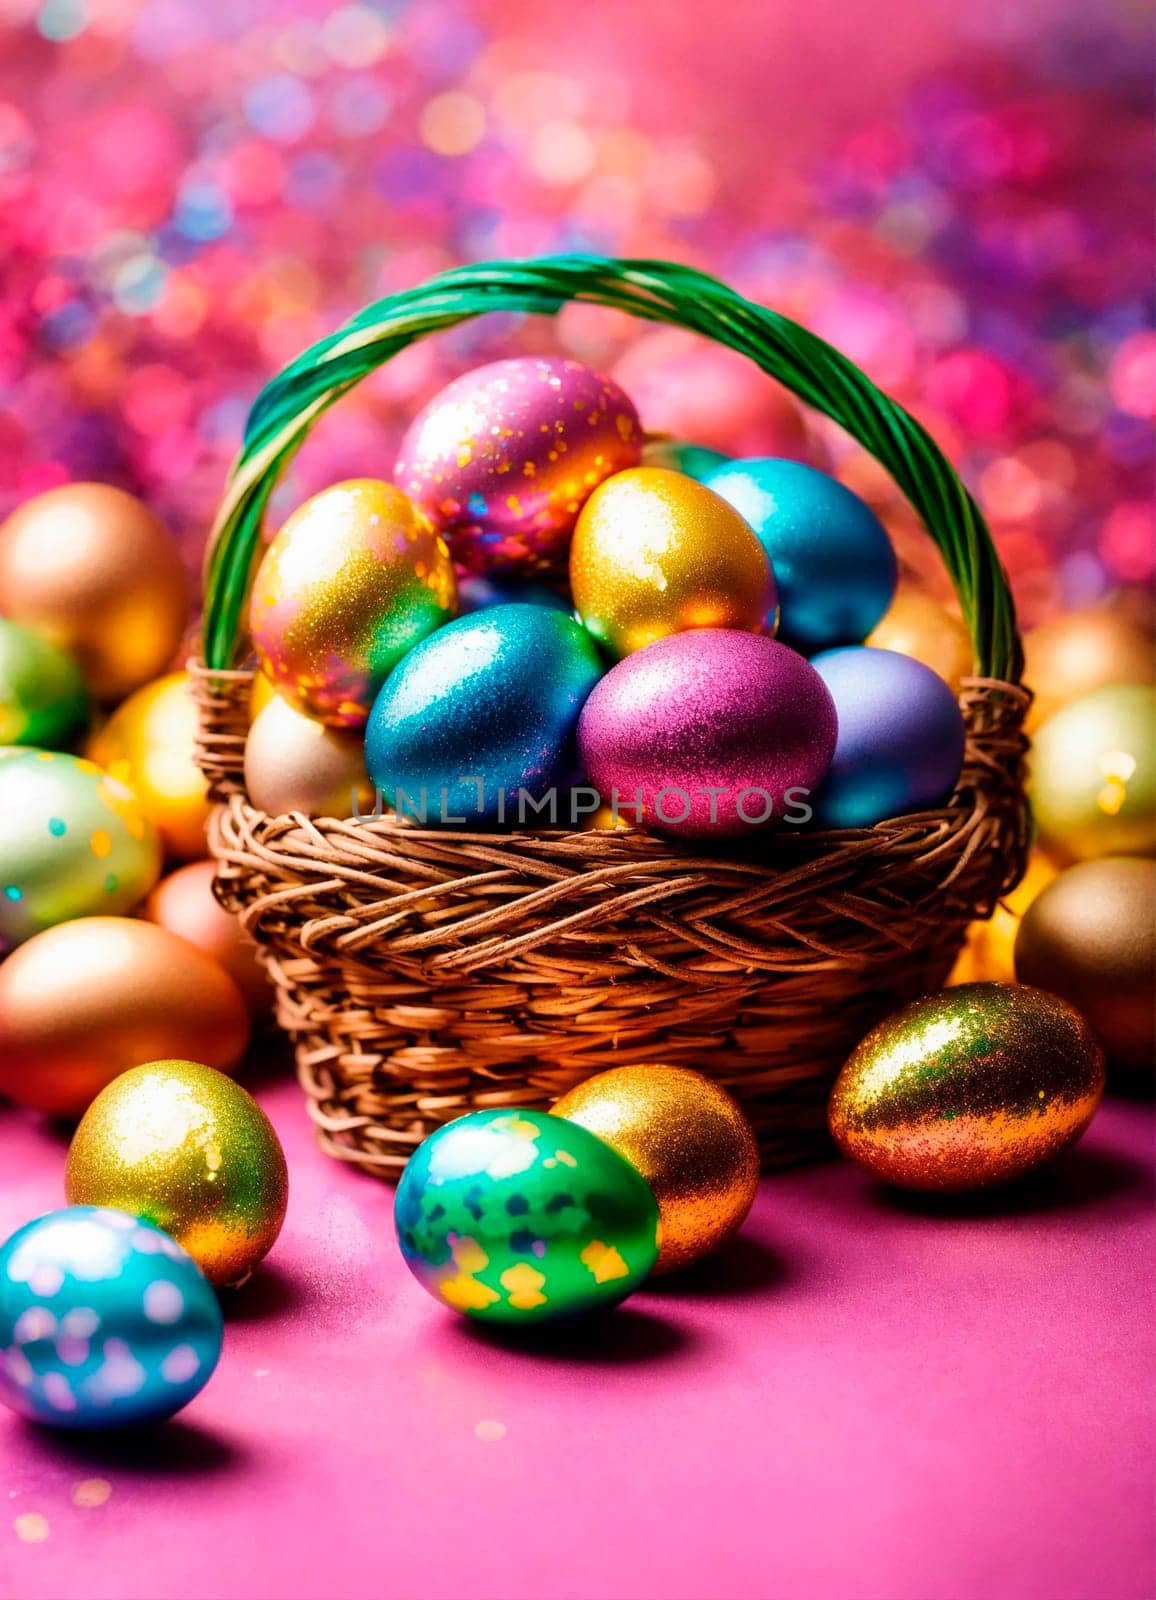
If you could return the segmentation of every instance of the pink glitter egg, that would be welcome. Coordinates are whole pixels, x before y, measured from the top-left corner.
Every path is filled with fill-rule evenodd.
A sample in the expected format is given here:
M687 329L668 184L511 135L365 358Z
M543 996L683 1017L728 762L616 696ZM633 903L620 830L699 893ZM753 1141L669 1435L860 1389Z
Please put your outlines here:
M786 645L763 636L735 630L706 629L668 636L621 660L595 687L582 710L578 733L580 759L590 783L625 822L638 822L655 831L693 838L748 836L771 823L799 826L810 818L809 798L825 774L834 753L837 730L835 706L829 691L811 664Z
M633 403L616 384L577 361L561 358L527 357L495 362L461 376L435 396L413 422L402 441L393 479L446 536L456 561L472 571L535 571L554 565L564 553L580 509L593 490L612 474L640 463L643 433Z

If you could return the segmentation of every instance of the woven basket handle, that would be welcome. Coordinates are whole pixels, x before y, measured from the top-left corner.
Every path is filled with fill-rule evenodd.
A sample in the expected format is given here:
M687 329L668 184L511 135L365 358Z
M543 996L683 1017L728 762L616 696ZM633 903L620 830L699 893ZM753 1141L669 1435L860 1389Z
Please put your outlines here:
M204 660L208 669L232 668L247 649L242 614L265 506L279 477L320 414L368 374L415 340L491 311L554 314L569 300L595 304L688 329L744 354L813 408L834 420L885 467L923 521L944 559L970 630L978 675L1018 684L1023 654L1009 585L978 507L931 436L908 412L878 389L851 361L805 328L693 268L668 262L563 256L524 262L492 262L455 269L370 305L336 333L312 345L266 386L251 409L243 444L210 538L205 567Z

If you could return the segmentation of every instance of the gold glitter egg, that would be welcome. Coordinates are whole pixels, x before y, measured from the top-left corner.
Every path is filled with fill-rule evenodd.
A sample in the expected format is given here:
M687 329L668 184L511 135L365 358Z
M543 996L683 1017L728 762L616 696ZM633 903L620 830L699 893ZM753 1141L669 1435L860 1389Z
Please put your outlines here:
M623 657L669 635L694 629L727 629L773 633L777 620L777 593L769 559L750 525L720 495L693 479L667 468L639 467L615 474L593 492L579 514L571 547L570 582L577 613L592 635L616 656Z
M277 1240L287 1207L288 1179L284 1153L271 1123L249 1093L230 1078L196 1061L170 1059L147 1062L123 1073L94 1100L75 1131L66 1160L65 1187L68 1204L108 1207L148 1219L176 1239L213 1283L224 1286L244 1281Z
M1014 947L1015 971L1023 982L1042 986L1078 1007L1105 1048L1110 1063L1130 1072L1152 1073L1156 1032L1156 862L1134 858L1103 858L1073 865L1046 887L1024 916Z
M1026 722L1029 732L1042 724L1054 711L1085 694L1113 683L1150 684L1156 673L1156 647L1150 634L1122 615L1101 609L1090 608L1066 613L1026 634L1024 641L1025 658L1024 682L1035 694Z
M958 694L962 679L973 672L974 651L970 636L963 622L926 593L913 589L901 589L882 618L864 641L869 647L890 650L914 658L933 670Z
M149 820L156 826L169 859L188 860L203 858L207 852L205 830L210 809L206 781L193 756L197 730L197 710L191 694L187 672L171 673L141 688L124 701L89 743L89 758L131 789Z
M162 524L142 502L112 485L73 482L42 493L17 508L0 527L0 613L48 637L77 659L91 694L104 701L117 700L166 669L177 651L187 622L188 585L178 551Z
M598 1074L569 1091L552 1107L554 1115L579 1124L608 1142L644 1176L656 1196L660 1219L660 1248L655 1273L676 1271L702 1258L738 1230L753 1204L759 1180L759 1152L751 1126L735 1100L718 1085L694 1070L670 1065L650 1064L618 1068Z
M454 614L457 588L448 548L429 522L395 486L378 480L360 479L337 484L313 497L294 512L274 537L255 575L250 604L250 628L261 669L278 692L306 714L334 726L359 727L365 723L376 692L393 666L415 645Z
M1058 709L1037 729L1030 758L1030 800L1042 843L1066 860L1122 855L1152 855L1156 850L1156 690L1146 685L1106 685Z
M297 810L308 816L352 817L355 805L363 816L373 812L374 792L365 768L364 741L360 732L330 727L304 715L275 694L252 721L245 746L244 767L246 788L253 805L273 816Z
M1056 877L1059 869L1043 851L1037 848L1031 852L1025 874L1018 886L1003 897L990 918L973 922L968 929L967 938L947 981L947 986L983 981L1014 982L1015 978L1014 946L1022 918L1037 897Z
M98 1093L120 1074L139 1063L186 1050L222 1069L235 1068L248 1045L250 1026L247 1008L235 982L215 960L176 934L147 920L87 915L45 930L21 945L0 966L0 1093L27 1107L60 1116L80 1116Z
M1025 1175L1075 1142L1084 1132L1101 1101L1105 1079L1103 1055L1087 1023L1069 1004L1037 988L978 982L942 991L904 1007L869 1032L847 1061L834 1084L829 1106L830 1129L843 1154L887 1183L922 1191L962 1191L1008 1181Z

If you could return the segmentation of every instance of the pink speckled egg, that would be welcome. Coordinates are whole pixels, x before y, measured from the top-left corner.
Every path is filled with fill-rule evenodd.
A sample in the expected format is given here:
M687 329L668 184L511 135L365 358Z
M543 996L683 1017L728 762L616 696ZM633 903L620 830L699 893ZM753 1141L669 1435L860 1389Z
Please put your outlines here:
M454 559L473 572L534 571L554 564L564 554L579 511L590 493L611 474L640 463L643 433L633 403L615 383L570 358L526 357L495 362L461 376L434 397L412 423L402 442L394 473L395 481L447 537Z
M588 780L620 815L656 831L687 837L744 837L772 823L799 826L810 819L809 798L825 774L834 753L837 727L834 700L814 668L791 648L764 636L733 630L706 629L668 636L623 659L598 683L584 705L578 729L579 754Z

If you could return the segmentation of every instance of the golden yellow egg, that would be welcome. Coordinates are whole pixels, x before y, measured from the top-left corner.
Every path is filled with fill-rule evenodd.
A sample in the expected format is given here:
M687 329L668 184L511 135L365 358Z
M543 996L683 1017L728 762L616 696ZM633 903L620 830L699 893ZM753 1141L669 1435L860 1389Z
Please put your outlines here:
M974 647L964 623L929 595L917 589L901 589L885 614L864 642L869 647L891 650L916 659L932 669L958 694L962 679L973 674Z
M639 1170L655 1194L660 1214L660 1248L655 1273L675 1271L702 1258L739 1229L757 1194L760 1164L757 1143L745 1114L728 1092L702 1074L687 1068L657 1064L622 1067L598 1074L569 1091L553 1106L553 1114L578 1123L605 1140Z
M362 727L384 678L409 650L453 615L456 609L456 581L448 547L432 526L397 487L379 480L355 479L329 487L300 506L278 531L265 553L253 581L249 619L258 661L277 692L306 714L340 727Z
M1026 722L1030 732L1063 705L1105 685L1125 683L1152 683L1156 670L1156 645L1149 633L1121 615L1102 609L1081 609L1061 616L1026 634L1024 680L1036 695Z
M1068 860L1114 855L1151 855L1156 849L1156 689L1141 685L1107 685L1061 707L1035 732L1030 759L1030 800L1040 839L1048 849Z
M1103 1096L1104 1057L1087 1023L1069 1004L1037 988L978 982L941 991L902 1008L871 1031L851 1055L834 1085L829 1106L830 1131L845 1155L887 1183L918 1190L956 1192L1020 1178L1076 1141L1086 1129Z
M268 1012L272 998L272 984L258 959L256 942L244 931L239 918L225 910L213 893L215 862L208 860L189 863L166 876L151 893L143 908L145 917L201 949L221 965L233 979L255 1016Z
M374 792L365 768L364 739L360 731L329 727L301 713L276 694L254 719L246 741L244 764L246 788L253 805L273 816L296 810L308 815L347 818L354 814L355 803L361 815L370 815L374 806Z
M98 916L64 922L29 939L0 964L0 1092L24 1106L62 1116L79 1116L102 1089L129 1067L184 1051L224 1070L237 1066L249 1041L249 1014L237 986L218 963L180 937L146 920Z
M169 859L186 860L204 857L207 852L205 829L210 809L205 778L193 758L198 720L187 672L173 672L137 690L118 708L90 742L88 752L92 760L130 788L157 829Z
M1156 1044L1156 862L1134 858L1104 858L1073 865L1049 885L1024 915L1015 944L1015 969L1021 981L1049 989L1080 1010L1105 1048L1110 1062L1132 1072L1145 1072L1151 1080Z
M267 704L274 698L276 692L269 678L262 671L257 671L254 675L250 696L250 705L249 710L250 722L254 721Z
M108 1207L148 1219L177 1240L214 1284L229 1285L243 1281L274 1244L282 1226L288 1198L288 1175L283 1151L270 1121L246 1090L225 1075L191 1059L165 1059L145 1063L123 1073L94 1100L75 1131L66 1162L65 1189L68 1204Z
M162 524L143 503L120 489L98 483L74 483L50 490L22 504L0 527L0 613L51 638L78 661L92 695L106 702L119 699L167 668L177 651L187 622L188 584L178 552Z
M975 921L969 928L966 941L947 981L947 986L984 981L1013 982L1015 978L1014 945L1023 915L1036 898L1056 876L1059 869L1042 850L1036 849L1031 853L1025 875L1018 886L1003 898L989 919Z
M606 480L591 494L578 517L570 554L570 582L576 610L589 631L615 656L624 656L672 633L705 628L773 632L777 619L777 594L768 556L750 526L721 496L695 480L669 469L640 467L623 471Z

